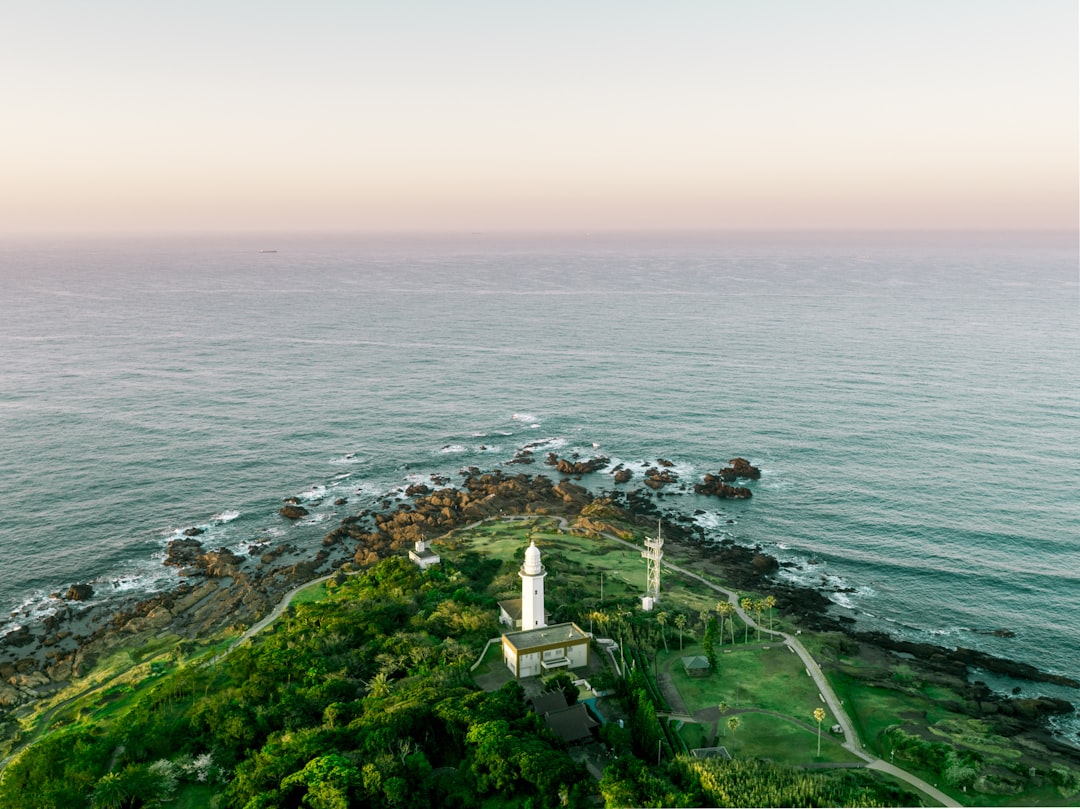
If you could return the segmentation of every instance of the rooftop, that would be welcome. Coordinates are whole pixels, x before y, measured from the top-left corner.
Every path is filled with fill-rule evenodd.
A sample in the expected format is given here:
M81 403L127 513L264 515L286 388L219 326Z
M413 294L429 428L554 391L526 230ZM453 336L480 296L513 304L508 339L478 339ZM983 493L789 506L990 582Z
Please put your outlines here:
M561 642L587 640L590 636L572 622L568 622L550 626L515 632L507 633L503 636L517 649L532 648Z

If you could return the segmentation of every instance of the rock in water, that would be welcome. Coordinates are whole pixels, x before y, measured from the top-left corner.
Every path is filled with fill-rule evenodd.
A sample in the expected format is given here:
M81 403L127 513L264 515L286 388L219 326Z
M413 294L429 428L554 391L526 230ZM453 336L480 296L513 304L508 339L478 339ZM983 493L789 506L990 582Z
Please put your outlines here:
M94 590L89 584L72 584L64 596L65 600L76 601L84 601L89 599L93 596Z
M309 514L308 510L301 506L293 504L287 504L280 509L279 513L284 517L291 520L295 520L308 515Z

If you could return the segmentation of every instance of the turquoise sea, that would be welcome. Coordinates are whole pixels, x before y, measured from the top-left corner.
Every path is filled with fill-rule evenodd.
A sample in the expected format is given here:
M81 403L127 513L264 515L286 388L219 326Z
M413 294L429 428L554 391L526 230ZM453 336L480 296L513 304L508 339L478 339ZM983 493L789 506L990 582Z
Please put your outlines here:
M52 609L49 595L89 581L100 599L169 587L174 573L160 564L166 543L189 525L208 528L207 544L237 546L259 537L289 537L314 548L342 517L411 482L467 466L498 467L528 443L566 455L602 453L633 468L667 457L686 486L740 454L765 471L749 502L717 501L676 490L659 499L663 509L696 515L711 537L760 545L794 566L784 576L827 588L841 613L905 637L976 648L1076 677L1080 674L1080 302L1076 234L752 234L314 236L16 240L0 242L0 493L0 635ZM296 526L276 516L283 497L309 500L312 515ZM594 490L614 486L602 471L585 480ZM1030 693L1051 693L1050 687L1021 683ZM524 471L551 473L540 462Z

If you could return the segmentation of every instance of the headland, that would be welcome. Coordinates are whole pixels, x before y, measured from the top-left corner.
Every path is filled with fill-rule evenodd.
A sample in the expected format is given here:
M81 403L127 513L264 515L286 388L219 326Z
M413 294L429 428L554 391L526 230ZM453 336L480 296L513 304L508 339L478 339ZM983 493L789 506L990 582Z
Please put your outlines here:
M670 481L669 463L661 459L643 474L643 487L634 487L626 470L612 470L617 485L603 494L592 494L574 479L593 471L589 461L547 457L555 475L464 469L458 484L441 477L407 488L404 501L385 500L379 508L348 516L326 536L314 555L288 543L252 543L246 555L204 547L197 529L170 544L165 564L179 568L182 583L176 590L110 608L81 606L90 593L78 582L57 599L62 607L39 627L27 625L0 640L0 758L33 739L26 725L37 720L35 734L47 728L49 714L63 706L74 683L88 683L99 663L127 650L151 649L166 643L176 657L214 646L225 648L279 606L285 594L321 577L341 577L403 552L420 540L438 543L468 527L524 517L556 517L570 534L583 537L612 536L630 540L653 529L660 514L654 494ZM761 549L730 542L708 543L689 515L663 524L670 559L737 592L770 595L785 624L813 635L812 652L842 694L847 695L859 737L878 753L941 740L961 750L972 731L1016 751L1013 769L993 773L982 784L1007 803L1007 796L1028 794L1042 776L1036 762L1060 762L1064 768L1080 769L1080 750L1050 733L1047 719L1073 711L1069 702L1049 697L1019 697L994 692L975 676L980 669L1023 680L1080 688L1078 681L974 650L915 643L858 629L852 620L833 613L825 593L777 580L780 563ZM743 459L733 459L727 467L701 481L699 492L720 497L748 498L751 490L732 484L742 477L753 479L756 469ZM880 703L907 704L887 730L855 703L871 692ZM949 721L933 723L921 705L931 695L949 712ZM301 504L285 502L280 515L284 521L303 517ZM517 459L524 465L531 460L526 452Z

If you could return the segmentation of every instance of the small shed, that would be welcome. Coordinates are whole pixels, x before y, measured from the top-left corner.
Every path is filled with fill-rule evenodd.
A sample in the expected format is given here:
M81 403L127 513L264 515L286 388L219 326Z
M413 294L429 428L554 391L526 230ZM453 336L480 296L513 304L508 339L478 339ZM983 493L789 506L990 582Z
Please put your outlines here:
M696 656L682 657L681 660L687 675L693 677L706 677L709 673L711 669L708 659L705 656L697 655Z

